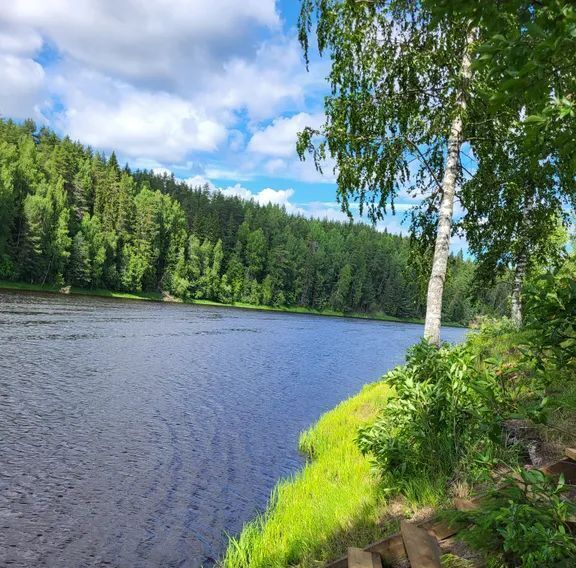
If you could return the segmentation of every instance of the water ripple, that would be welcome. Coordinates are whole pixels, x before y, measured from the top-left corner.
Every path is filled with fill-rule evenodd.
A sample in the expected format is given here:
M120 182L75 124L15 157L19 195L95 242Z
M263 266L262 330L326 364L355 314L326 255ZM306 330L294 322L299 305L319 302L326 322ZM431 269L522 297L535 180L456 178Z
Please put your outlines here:
M198 567L212 565L225 549L226 534L233 534L265 504L275 482L302 465L296 450L298 432L316 420L322 413L402 360L406 347L419 338L421 326L200 307L0 292L0 567ZM447 329L446 338L459 339L463 331Z

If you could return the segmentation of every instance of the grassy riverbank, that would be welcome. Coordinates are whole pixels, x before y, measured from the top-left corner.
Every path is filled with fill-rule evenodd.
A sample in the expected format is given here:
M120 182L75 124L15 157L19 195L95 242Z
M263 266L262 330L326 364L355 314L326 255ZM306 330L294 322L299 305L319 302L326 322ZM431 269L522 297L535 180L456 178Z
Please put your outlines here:
M279 483L273 492L268 509L263 515L246 525L240 536L231 541L223 566L227 568L277 568L289 566L310 567L344 552L347 546L364 544L382 535L381 517L386 501L379 491L377 479L372 474L369 460L361 454L355 442L358 428L373 421L390 394L390 388L382 382L366 386L359 394L340 404L322 417L316 425L301 435L299 446L309 459L306 466L292 478Z
M387 374L384 381L367 386L357 395L338 405L300 438L300 450L309 458L305 467L292 478L278 483L265 513L246 525L239 536L231 540L221 568L246 568L317 567L344 554L348 546L363 546L396 531L400 518L420 518L451 509L454 497L467 499L478 490L485 492L507 472L524 470L528 448L538 448L530 458L545 463L561 458L564 447L573 446L576 421L576 379L573 354L571 364L560 368L553 364L552 351L536 352L532 342L540 337L530 330L518 331L507 321L484 324L461 345L437 350L423 344L409 351L407 364ZM461 546L459 550L470 557L502 561L509 546L520 559L529 554L563 558L572 554L565 546L564 520L554 517L554 486L539 487L541 502L531 502L531 488L513 504L507 496L501 503L503 515L479 510L477 519L490 518L474 545L476 552ZM533 524L542 521L547 529L524 550L525 535L514 541L514 535L539 534ZM527 507L531 515L516 522L511 510L516 506ZM471 565L448 554L442 558L446 566L467 566ZM558 546L545 546L549 534L560 540ZM360 452L358 440L369 451L370 458ZM538 562L529 566L552 565Z
M422 324L424 320L413 318L396 318L383 313L356 313L340 312L332 310L317 310L296 306L275 306L255 305L239 302L227 304L208 300L196 300L184 302L171 297L168 299L159 292L121 292L102 289L89 289L70 287L68 294L130 300L185 303L193 305L202 305L218 307L230 307L241 309L290 313L331 317L341 317L382 321ZM48 293L60 293L60 287L47 284L43 285L8 281L0 281L0 290L6 290ZM465 327L461 324L454 323L443 324L450 327Z

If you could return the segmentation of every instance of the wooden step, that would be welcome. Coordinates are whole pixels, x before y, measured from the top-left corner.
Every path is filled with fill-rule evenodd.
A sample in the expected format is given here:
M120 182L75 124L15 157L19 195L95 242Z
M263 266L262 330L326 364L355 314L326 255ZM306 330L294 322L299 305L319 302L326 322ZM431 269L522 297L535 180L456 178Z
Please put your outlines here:
M348 568L382 568L382 564L380 556L375 553L365 551L359 548L348 548Z
M406 521L401 521L401 531L407 555L410 562L411 568L441 568L441 563L440 559L441 553L437 539L429 534L428 531L413 524Z
M364 548L365 551L374 552L378 554L386 564L392 564L404 561L406 558L406 552L401 533L396 533L381 540L373 543ZM443 540L456 534L466 525L461 525L453 523L449 525L447 522L436 519L432 519L421 524L422 527L435 535L438 540ZM348 559L346 555L327 564L325 568L348 568Z

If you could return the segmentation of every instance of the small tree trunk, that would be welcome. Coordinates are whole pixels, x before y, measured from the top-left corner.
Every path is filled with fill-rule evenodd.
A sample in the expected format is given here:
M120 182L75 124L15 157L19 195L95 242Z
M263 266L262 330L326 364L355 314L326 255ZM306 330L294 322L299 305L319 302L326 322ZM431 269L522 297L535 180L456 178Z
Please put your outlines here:
M527 255L524 248L518 256L515 270L512 297L511 315L514 325L519 329L522 325L523 318L522 315L522 299L521 297L523 284L525 276L527 264Z
M461 73L462 80L456 103L457 107L456 115L452 123L448 144L446 165L441 188L442 193L433 261L427 296L427 303L424 338L433 344L440 345L440 334L443 294L449 256L454 202L460 167L460 149L462 144L463 118L466 108L466 99L467 89L471 76L471 67L470 48L475 36L475 29L468 34L462 62Z
M528 264L528 252L526 244L522 244L520 251L517 255L511 302L511 317L514 324L517 328L522 327L523 320L522 311L522 291ZM530 228L530 213L533 207L534 199L532 195L528 194L525 198L522 210L522 223L519 232L521 244L529 242L528 232Z

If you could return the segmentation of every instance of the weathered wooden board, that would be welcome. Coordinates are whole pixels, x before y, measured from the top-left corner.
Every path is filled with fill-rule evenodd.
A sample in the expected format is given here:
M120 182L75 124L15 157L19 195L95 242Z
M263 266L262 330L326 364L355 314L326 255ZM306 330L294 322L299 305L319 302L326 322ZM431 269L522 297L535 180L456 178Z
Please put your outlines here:
M551 465L545 467L540 470L547 475L558 476L563 475L566 483L570 485L576 485L576 463L570 460L562 460Z
M576 461L576 449L572 448L566 448L565 451L565 457L572 460Z
M349 568L382 568L382 564L380 556L375 553L369 552L359 548L348 548L348 555L347 559Z
M463 499L459 498L455 498L453 502L454 506L456 510L465 512L466 511L471 511L477 509L481 503L477 500Z
M441 554L440 548L437 539L429 534L428 531L414 524L402 520L401 525L401 533L403 537L404 545L412 568L441 568L441 562L440 558Z
M365 551L374 552L380 555L383 561L387 563L391 563L408 558L401 533L397 533L384 539L371 544L364 548ZM447 523L434 519L417 525L434 534L439 541L453 536L461 530L463 526L453 525L448 525ZM347 557L342 557L327 564L325 568L348 568L348 561Z

